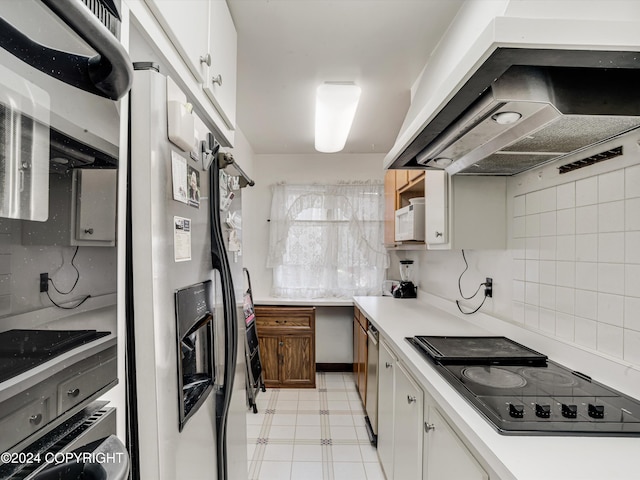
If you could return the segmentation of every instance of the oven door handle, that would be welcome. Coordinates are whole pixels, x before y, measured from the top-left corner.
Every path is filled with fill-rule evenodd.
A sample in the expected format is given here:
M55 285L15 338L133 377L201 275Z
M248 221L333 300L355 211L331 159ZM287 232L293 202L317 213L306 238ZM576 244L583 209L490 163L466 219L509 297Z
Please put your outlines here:
M80 0L41 0L45 5L58 16L97 53L92 57L60 51L40 44L25 35L0 16L0 46L24 62L46 74L75 87L112 100L118 100L128 92L133 80L133 67L126 51L117 39L91 12Z

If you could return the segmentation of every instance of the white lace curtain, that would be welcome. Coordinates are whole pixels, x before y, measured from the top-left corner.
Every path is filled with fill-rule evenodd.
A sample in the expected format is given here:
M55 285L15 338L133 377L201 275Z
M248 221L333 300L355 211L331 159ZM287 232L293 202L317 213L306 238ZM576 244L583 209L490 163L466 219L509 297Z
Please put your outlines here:
M270 223L270 240L267 267L273 269L272 296L291 298L350 297L356 295L379 295L389 259L383 244L384 226L384 197L383 184L376 182L354 182L335 185L299 185L277 184L273 188Z

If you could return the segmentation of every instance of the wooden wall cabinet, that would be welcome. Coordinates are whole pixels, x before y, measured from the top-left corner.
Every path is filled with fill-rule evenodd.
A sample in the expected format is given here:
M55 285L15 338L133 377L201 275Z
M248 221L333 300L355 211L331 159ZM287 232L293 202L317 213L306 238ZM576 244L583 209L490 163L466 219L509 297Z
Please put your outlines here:
M400 242L395 240L395 211L408 205L410 199L425 196L425 171L421 170L387 170L384 181L385 208L384 217L384 243L387 248L399 248L406 249L416 248L424 249L424 242Z
M353 359L353 366L354 378L363 406L366 406L367 376L368 359L367 332L368 326L367 319L357 307L354 307L353 336L354 340Z
M267 388L315 388L315 375L316 371L315 356L315 307L256 306L255 310L260 352L263 369L263 380Z

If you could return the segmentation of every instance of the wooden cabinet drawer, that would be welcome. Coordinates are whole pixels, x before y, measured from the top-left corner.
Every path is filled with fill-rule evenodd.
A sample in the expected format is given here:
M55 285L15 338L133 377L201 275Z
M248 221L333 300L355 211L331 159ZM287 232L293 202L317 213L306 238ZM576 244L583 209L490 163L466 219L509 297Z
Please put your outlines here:
M257 326L259 331L265 328L284 328L307 329L315 329L314 323L315 313L314 308L288 307L265 307L257 306L255 310Z
M117 378L116 362L116 358L111 358L104 362L90 367L79 374L64 381L59 383L57 391L57 404L58 414L61 414L97 392L113 381Z
M7 415L0 419L0 432L20 432L23 439L38 430L48 423L51 419L50 397L41 397L30 403ZM13 446L12 436L4 435L0 435L0 451L4 452Z

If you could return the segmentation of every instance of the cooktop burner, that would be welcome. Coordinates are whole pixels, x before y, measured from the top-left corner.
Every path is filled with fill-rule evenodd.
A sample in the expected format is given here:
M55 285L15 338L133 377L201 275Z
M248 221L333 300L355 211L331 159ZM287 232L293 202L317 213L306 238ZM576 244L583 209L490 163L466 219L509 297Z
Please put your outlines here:
M37 330L15 329L0 333L0 383L18 375L72 349L110 334L110 332L91 330Z
M545 356L503 337L421 337L406 338L420 353L434 363L439 373L488 420L501 434L516 435L565 435L640 436L640 402L593 380L589 377L551 361ZM472 350L465 364L464 345L472 345ZM508 351L515 353L515 360L508 357ZM491 349L491 345L501 346L494 353ZM446 346L450 341L453 347Z

